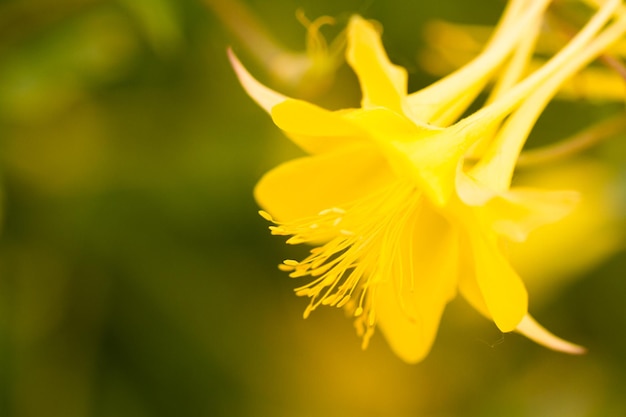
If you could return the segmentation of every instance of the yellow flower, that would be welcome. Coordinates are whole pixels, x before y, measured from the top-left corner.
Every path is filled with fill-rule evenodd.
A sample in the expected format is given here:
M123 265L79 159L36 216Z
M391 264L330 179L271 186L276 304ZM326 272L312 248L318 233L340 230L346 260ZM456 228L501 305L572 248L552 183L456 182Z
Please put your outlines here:
M276 125L309 155L286 163L264 175L254 192L274 235L290 236L286 243L314 245L309 256L300 261L287 260L279 267L295 278L306 277L309 281L295 291L298 295L311 298L304 317L321 305L343 307L353 316L364 347L378 325L394 352L406 362L416 363L425 357L433 343L444 307L459 292L482 314L492 319L502 332L518 331L553 349L579 354L584 349L551 335L528 315L526 288L501 251L502 240L523 241L534 228L558 220L569 212L577 200L576 192L510 188L510 181L520 149L537 117L563 81L594 58L626 30L626 21L619 20L606 27L619 3L607 2L571 42L536 73L514 84L489 105L461 120L457 120L509 55L527 49L525 60L529 60L533 48L522 48L533 28L538 28L548 1L512 0L485 51L459 71L416 93L407 94L407 72L389 61L374 25L355 15L347 28L347 60L359 78L363 96L361 108L329 111L303 101L286 97L258 83L231 52L231 61L245 90L271 115ZM465 162L465 155L479 141L486 144L479 160L473 164Z

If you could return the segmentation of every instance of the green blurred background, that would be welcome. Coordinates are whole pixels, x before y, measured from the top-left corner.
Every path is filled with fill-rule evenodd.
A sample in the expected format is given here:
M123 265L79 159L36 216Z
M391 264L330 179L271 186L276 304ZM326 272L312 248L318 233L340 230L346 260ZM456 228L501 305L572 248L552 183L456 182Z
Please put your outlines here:
M572 357L548 351L516 335L503 335L460 300L453 302L444 317L439 336L431 355L420 365L409 366L394 357L378 333L364 353L348 318L332 309L319 309L305 322L301 317L306 301L291 294L297 284L275 268L282 258L293 258L297 250L270 236L252 198L252 188L264 171L298 153L240 88L226 60L226 48L230 44L263 81L272 82L215 13L215 2L196 0L0 0L0 8L0 332L0 417L197 417L504 416L625 416L623 387L626 383L626 289L624 249L584 273L572 274L547 296L531 302L532 313L551 330L590 349L586 356ZM413 90L433 79L420 71L417 55L423 44L422 26L432 18L487 24L495 22L505 4L500 0L464 1L251 0L243 3L286 47L303 51L305 31L294 15L299 7L311 18L332 14L341 26L354 11L381 22L390 58L409 69ZM536 143L565 136L616 107L588 103L552 105L533 137ZM359 94L355 78L345 66L339 69L333 89L315 100L336 105L358 104ZM594 152L623 170L626 152L624 135ZM615 193L624 192L623 172ZM594 241L584 241L577 250L585 251Z

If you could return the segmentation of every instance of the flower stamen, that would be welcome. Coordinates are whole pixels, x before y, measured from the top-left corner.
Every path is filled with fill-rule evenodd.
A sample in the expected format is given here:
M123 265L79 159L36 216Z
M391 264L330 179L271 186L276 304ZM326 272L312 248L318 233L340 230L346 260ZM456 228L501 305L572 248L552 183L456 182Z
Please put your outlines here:
M415 223L414 213L419 212L420 193L409 181L397 181L366 197L341 207L332 207L322 210L316 215L287 222L276 221L264 211L259 212L263 218L274 223L270 226L271 234L289 236L287 243L292 244L307 243L316 245L302 261L287 259L278 267L292 278L310 277L315 279L295 289L296 295L309 297L310 301L304 312L305 318L320 305L333 306L339 308L345 307L356 320L357 331L366 345L375 325L376 315L370 300L377 284L382 278L391 276L398 272L400 283L399 288L403 287L402 277L408 272L411 280L408 284L414 289L412 258L408 262L410 271L394 270L394 265L403 252L398 249L398 236L408 227L413 227Z

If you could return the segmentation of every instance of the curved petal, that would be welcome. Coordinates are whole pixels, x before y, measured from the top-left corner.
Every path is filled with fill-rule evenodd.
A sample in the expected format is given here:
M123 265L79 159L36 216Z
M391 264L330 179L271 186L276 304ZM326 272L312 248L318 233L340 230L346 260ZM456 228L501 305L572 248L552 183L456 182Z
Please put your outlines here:
M527 312L528 302L528 296L523 282L505 258L498 247L496 236L487 236L479 230L469 230L468 235L472 250L474 265L475 278L482 297L490 315L500 330L504 332L509 332L515 329Z
M231 49L229 48L227 51L229 59L241 84L250 97L266 111L269 113L274 106L288 99L287 97L265 86L255 79L246 69Z
M367 132L345 118L353 111L347 110L336 112L330 111L304 101L292 99L288 99L272 108L271 113L274 123L286 133L297 145L310 154L317 154L332 151L341 147L369 140Z
M394 179L391 169L373 146L368 146L345 148L335 152L292 160L279 166L265 174L255 188L255 197L260 206L278 220L285 222L315 215L322 210L340 206L345 203L353 201L381 187Z
M486 303L480 288L476 279L475 264L470 243L466 235L461 235L459 245L459 268L458 283L459 291L463 297L472 307L489 320L493 320Z
M381 106L399 112L403 112L403 105L407 90L407 74L405 69L390 63L381 41L380 36L371 23L358 16L353 16L350 21L347 32L348 40L348 46L346 54L347 60L358 76L363 94L362 104L364 108Z
M451 227L447 221L426 204L422 204L421 210L417 210L408 221L413 226L404 228L396 249L397 257L394 261L393 275L386 278L375 287L374 307L378 325L392 349L400 358L409 363L419 362L427 355L434 341L444 308L456 292L458 241L457 234Z

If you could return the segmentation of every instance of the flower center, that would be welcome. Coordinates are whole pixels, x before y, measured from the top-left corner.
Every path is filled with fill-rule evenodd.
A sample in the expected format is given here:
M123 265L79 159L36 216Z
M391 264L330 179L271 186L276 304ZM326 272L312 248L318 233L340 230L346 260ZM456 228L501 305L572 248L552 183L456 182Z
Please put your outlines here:
M296 295L309 297L310 301L304 312L304 319L320 305L344 307L357 319L355 324L359 335L363 337L364 348L373 333L376 319L372 298L377 283L384 279L393 279L395 258L401 253L402 235L411 224L422 200L420 192L409 181L396 181L354 202L323 210L314 216L283 223L275 221L266 212L260 212L264 218L275 223L270 228L272 234L290 236L286 243L293 244L307 243L315 246L307 257L301 261L287 259L278 267L294 278L311 277L312 281L295 289Z

